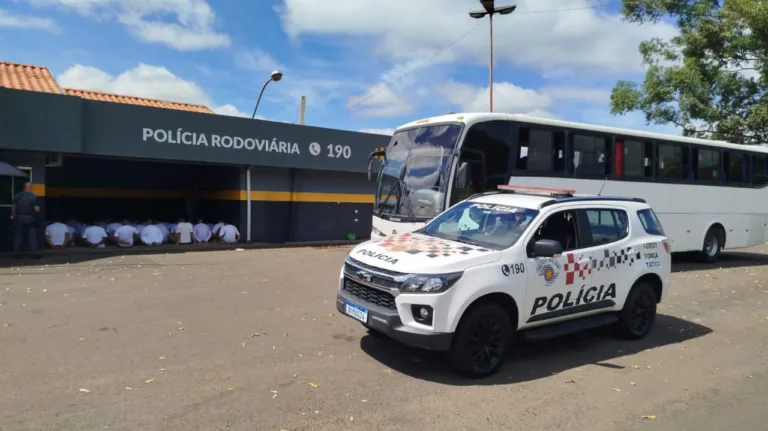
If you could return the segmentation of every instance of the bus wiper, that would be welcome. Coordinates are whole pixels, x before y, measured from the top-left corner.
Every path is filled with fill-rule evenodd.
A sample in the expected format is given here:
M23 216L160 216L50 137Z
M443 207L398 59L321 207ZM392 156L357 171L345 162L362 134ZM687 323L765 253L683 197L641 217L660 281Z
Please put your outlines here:
M406 189L406 183L400 178L398 178L398 183L401 189L402 193L401 195L406 202L406 209L408 212L408 216L412 221L415 217L410 200L410 197Z

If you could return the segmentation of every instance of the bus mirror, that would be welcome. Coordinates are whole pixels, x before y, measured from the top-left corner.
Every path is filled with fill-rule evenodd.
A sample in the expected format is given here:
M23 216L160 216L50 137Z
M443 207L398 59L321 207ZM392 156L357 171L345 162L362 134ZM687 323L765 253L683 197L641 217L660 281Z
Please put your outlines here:
M372 181L372 176L373 164L375 160L384 161L386 160L386 150L379 150L373 152L369 154L368 161L367 176L368 174L368 181Z

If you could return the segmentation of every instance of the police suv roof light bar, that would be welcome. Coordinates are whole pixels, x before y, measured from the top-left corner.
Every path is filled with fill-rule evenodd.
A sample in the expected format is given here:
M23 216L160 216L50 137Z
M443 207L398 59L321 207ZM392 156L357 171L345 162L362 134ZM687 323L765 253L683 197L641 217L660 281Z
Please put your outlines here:
M543 195L555 197L572 197L576 192L576 190L570 189L560 189L539 187L527 186L506 185L498 185L498 189L504 192L518 193L522 194L539 195Z

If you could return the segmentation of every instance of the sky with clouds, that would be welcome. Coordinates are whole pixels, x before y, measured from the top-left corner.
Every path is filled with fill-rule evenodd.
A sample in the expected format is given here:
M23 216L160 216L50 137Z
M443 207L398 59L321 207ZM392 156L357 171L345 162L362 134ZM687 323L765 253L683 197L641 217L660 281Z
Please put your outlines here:
M478 0L239 0L7 0L0 4L0 60L47 66L62 86L193 103L205 104L220 114L250 116L260 89L275 68L285 73L282 81L268 85L259 109L259 116L274 121L298 122L300 97L307 96L306 125L387 133L397 126L419 118L451 112L488 111L489 21L469 18L467 11L481 8ZM673 25L663 22L641 26L623 22L618 14L620 0L517 0L514 14L494 18L494 111L521 113L592 123L675 133L672 126L646 126L642 115L612 116L609 111L609 94L618 79L642 80L644 71L637 47L640 41L656 37L666 39L677 33ZM499 6L513 3L497 0Z

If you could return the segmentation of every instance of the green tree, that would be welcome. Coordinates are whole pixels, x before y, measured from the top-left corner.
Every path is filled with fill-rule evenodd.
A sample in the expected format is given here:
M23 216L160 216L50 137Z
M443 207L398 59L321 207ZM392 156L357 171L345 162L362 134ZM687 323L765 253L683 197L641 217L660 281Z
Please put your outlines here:
M746 144L768 143L768 14L768 0L623 0L622 11L624 20L640 24L655 22L666 17L675 20L679 29L679 35L667 41L655 38L642 42L639 48L647 71L643 82L618 81L611 95L611 111L614 116L639 111L644 113L648 124L673 124L681 128L685 136L717 139Z

